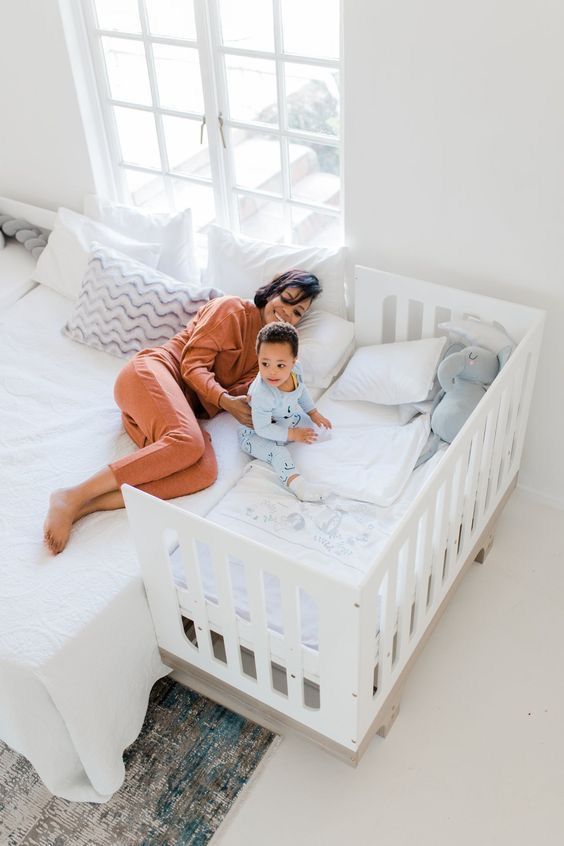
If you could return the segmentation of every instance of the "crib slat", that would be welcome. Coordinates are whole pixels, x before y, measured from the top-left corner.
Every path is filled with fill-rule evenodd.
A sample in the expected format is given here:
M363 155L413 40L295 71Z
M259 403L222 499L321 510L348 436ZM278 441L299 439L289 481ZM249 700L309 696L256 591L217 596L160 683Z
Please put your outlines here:
M416 562L415 568L416 576L415 609L415 613L412 637L417 638L418 633L422 627L426 614L427 600L432 560L432 530L430 521L429 510L426 510L420 518L419 523L417 537Z
M398 557L395 556L385 579L385 587L383 592L382 613L383 624L380 645L380 679L379 690L385 689L392 671L392 660L393 644L397 615L396 602L397 580Z
M517 452L516 445L523 415L527 366L527 362L523 362L515 379L515 389L513 393L512 404L512 414L510 430L507 446L508 446L506 476L511 479L517 470Z
M488 413L486 421L484 440L480 465L478 489L476 500L475 517L475 523L480 526L485 509L486 496L489 478L497 414L497 410L494 406Z
M233 593L230 570L229 556L227 550L212 549L214 571L218 592L218 596L222 620L222 631L228 667L239 675L242 670L240 647L236 622L236 614L233 602Z
M302 702L303 690L301 658L301 628L299 612L299 603L297 590L294 584L282 578L280 582L285 646L286 650L286 669L287 675L288 697L296 706L300 706Z
M206 601L203 589L196 545L196 538L184 533L179 533L179 541L187 588L192 600L193 617L196 630L198 649L203 658L210 661L213 657L209 629L209 625L206 608Z
M448 529L448 513L451 485L451 480L449 477L439 490L435 505L436 509L434 522L433 553L433 561L431 570L432 594L428 612L429 617L433 614L435 609L440 602L442 594L443 571L445 559Z
M396 298L396 313L395 336L395 341L404 341L408 340L409 324L409 300L402 298Z
M445 588L456 576L458 572L457 564L459 557L459 548L461 536L462 515L464 500L464 492L469 456L468 447L460 457L457 463L455 471L455 480L451 497L449 521L449 538L447 552L445 578Z
M482 423L473 437L471 443L469 464L465 487L464 498L464 503L462 511L461 538L461 549L465 547L473 533L473 518L476 501L481 460L484 438L484 431L485 425Z
M400 551L400 562L404 572L403 585L403 594L400 599L399 606L399 621L396 651L396 661L407 651L410 638L411 621L415 590L415 555L417 539L417 535L412 533Z
M426 301L423 305L422 326L421 333L422 338L431 338L435 336L436 330L436 311L435 306L427 302Z
M486 491L484 506L485 511L487 511L493 498L497 492L497 482L505 436L505 432L507 420L508 404L508 391L505 389L502 394L501 400L498 404L498 410L493 443L489 475L489 482Z
M247 587L253 637L253 649L255 656L255 664L258 686L265 690L272 689L272 680L270 668L271 657L268 633L264 593L262 586L262 570L245 562L245 579Z

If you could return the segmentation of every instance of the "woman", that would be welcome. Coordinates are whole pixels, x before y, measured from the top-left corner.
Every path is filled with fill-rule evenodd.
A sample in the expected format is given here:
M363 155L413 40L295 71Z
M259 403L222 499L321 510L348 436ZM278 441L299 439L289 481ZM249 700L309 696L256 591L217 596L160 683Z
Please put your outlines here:
M125 429L140 449L106 467L79 485L52 493L44 530L45 543L54 555L65 549L74 522L95 511L111 510L124 507L120 486L127 483L163 499L194 493L211 485L217 479L217 466L209 435L200 428L197 417L211 418L221 410L228 412L244 425L252 424L246 393L258 370L255 342L260 328L268 323L281 321L296 325L322 290L317 277L299 270L290 270L259 289L252 302L231 296L214 299L201 308L187 327L162 346L141 351L123 367L116 382L115 399L121 410Z

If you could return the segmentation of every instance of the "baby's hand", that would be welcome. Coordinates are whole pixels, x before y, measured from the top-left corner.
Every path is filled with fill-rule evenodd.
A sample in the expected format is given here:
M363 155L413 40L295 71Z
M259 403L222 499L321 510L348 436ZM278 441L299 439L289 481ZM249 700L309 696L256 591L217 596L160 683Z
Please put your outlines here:
M318 436L314 429L310 427L296 427L288 430L288 437L290 441L301 442L308 444L315 442L317 440Z
M331 421L326 418L316 410L310 412L309 416L313 423L318 426L327 429L331 429L332 425Z

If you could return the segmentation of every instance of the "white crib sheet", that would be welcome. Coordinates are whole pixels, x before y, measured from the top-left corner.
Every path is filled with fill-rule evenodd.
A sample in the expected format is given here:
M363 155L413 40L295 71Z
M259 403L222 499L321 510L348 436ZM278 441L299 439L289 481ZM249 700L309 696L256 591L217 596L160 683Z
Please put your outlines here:
M385 507L332 497L326 504L302 503L280 485L274 472L261 461L252 462L241 479L207 515L208 519L274 549L296 561L303 561L352 584L358 584L391 534L399 521L445 452L442 448L434 457L413 472L401 495L392 506ZM301 593L300 604L302 644L315 650L318 645L318 620L316 605L306 593ZM275 632L282 632L282 612L279 585L275 577L265 577L265 593L268 627ZM244 619L249 620L249 606L242 562L231 557L230 564L235 610ZM198 544L198 551L205 595L212 602L216 602L218 593L215 583L210 553L204 545ZM170 555L171 567L176 584L189 590L184 573L181 549L177 548Z
M135 448L121 427L120 414L113 400L113 381L123 361L75 343L59 334L73 303L41 285L0 315L0 522L2 541L0 548L0 737L30 760L51 792L74 800L101 801L117 789L123 780L122 750L136 738L144 717L150 688L168 670L160 661L152 624L124 511L94 514L77 523L66 551L54 559L42 545L42 527L50 490L75 483ZM237 446L237 421L225 414L204 425L211 432L218 459L220 477L209 490L175 501L203 516L238 478L248 459Z

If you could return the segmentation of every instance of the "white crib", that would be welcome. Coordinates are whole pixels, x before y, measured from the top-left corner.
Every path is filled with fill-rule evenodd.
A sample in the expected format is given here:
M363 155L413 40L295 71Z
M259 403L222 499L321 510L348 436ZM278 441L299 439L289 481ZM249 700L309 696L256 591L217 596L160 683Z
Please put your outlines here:
M545 314L537 309L357 266L355 276L355 323L357 345L430 337L439 334L438 322L469 315L502 323L519 345L416 497L359 586L354 587L197 516L129 487L123 490L163 660L176 671L177 678L227 706L277 730L288 725L351 763L356 763L374 733L385 735L398 713L400 692L410 667L432 631L466 567L474 560L483 561L492 543L494 522L517 481ZM308 593L317 605L319 620L318 650L302 645L300 625L300 590ZM283 633L268 629L263 586L265 572L278 578L282 604ZM235 612L230 580L229 555L243 561L250 613L248 621ZM196 541L205 543L211 549L218 595L214 602L204 595ZM176 587L171 574L170 551L176 538L182 552L188 589Z

